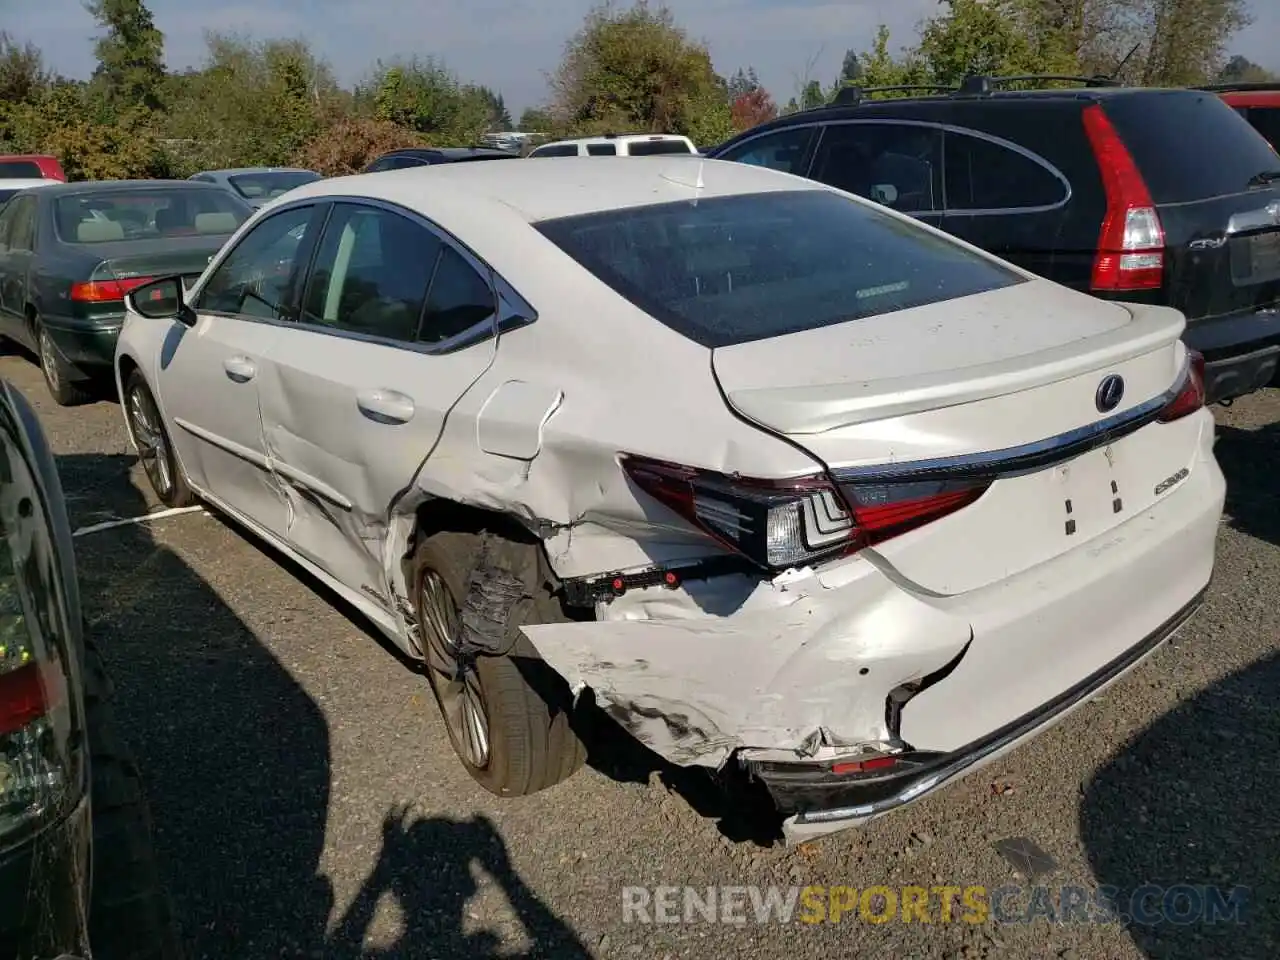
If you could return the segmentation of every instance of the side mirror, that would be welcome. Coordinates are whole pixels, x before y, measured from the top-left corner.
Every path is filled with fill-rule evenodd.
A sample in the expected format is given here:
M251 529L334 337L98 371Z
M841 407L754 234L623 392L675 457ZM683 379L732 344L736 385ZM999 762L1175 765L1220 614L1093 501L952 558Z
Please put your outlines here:
M126 310L148 319L176 321L193 328L197 318L195 312L185 301L181 277L172 276L158 279L136 288L128 293L125 298Z

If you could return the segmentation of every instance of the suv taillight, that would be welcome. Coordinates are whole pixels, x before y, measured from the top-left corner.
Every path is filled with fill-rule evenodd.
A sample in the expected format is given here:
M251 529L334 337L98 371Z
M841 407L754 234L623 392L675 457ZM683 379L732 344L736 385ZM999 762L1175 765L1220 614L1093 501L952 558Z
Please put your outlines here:
M847 554L901 534L956 511L976 500L990 484L986 481L968 482L939 481L836 485L823 474L784 480L762 480L721 473L627 454L620 458L624 471L637 486L724 545L768 570L777 570Z
M1100 104L1093 104L1083 109L1083 122L1101 174L1106 197L1106 211L1099 235L1091 282L1092 289L1099 291L1125 291L1157 289L1163 285L1165 260L1165 236L1158 212L1134 160Z

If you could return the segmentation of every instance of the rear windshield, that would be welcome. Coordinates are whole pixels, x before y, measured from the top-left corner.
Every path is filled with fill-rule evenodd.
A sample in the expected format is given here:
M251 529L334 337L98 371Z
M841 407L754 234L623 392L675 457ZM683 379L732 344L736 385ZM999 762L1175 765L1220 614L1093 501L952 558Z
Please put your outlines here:
M170 237L232 234L253 212L245 203L222 189L169 187L155 190L102 191L59 197L53 206L57 232L63 241L75 243L97 243Z
M628 144L628 155L633 156L647 156L665 154L688 154L692 152L688 144L682 140L658 140L656 141L633 141Z
M45 174L36 162L25 160L5 160L0 162L0 178L9 179L43 178Z
M1156 204L1179 203L1245 192L1250 179L1263 172L1280 168L1280 158L1255 128L1215 94L1173 91L1133 96L1117 96L1106 100L1105 109L1139 168ZM1188 143L1193 131L1195 143ZM1199 148L1195 145L1213 145L1209 148Z
M918 226L834 192L816 189L765 193L646 206L543 221L535 225L553 243L628 300L688 338L714 349L930 304L1010 286L1025 280L1020 274Z
M273 199L294 188L320 179L318 174L304 171L294 172L267 172L229 176L228 181L241 196L254 200L262 200Z

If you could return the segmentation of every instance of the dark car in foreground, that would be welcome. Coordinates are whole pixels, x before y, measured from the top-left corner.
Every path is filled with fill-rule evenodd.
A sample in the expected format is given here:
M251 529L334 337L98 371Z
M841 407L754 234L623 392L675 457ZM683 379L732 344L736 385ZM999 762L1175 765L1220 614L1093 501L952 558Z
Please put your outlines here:
M463 162L509 159L518 158L518 154L506 150L480 147L453 147L449 148L417 147L393 150L381 155L367 165L362 172L368 173L422 166Z
M1128 88L1095 78L1084 79L1085 88L1001 90L1004 80L1032 84L1047 78L970 78L958 89L931 90L893 99L872 99L877 91L846 87L831 105L786 116L743 133L710 153L713 158L764 165L827 183L907 213L1058 283L1107 299L1171 306L1187 316L1185 342L1205 356L1209 402L1226 401L1272 383L1280 356L1280 157L1249 123L1214 94L1192 90Z
M124 317L124 294L157 276L176 274L195 279L231 234L249 217L253 208L220 186L189 181L140 180L69 183L33 187L12 198L0 212L0 336L36 352L52 397L62 406L88 401L98 377L110 377L116 338Z
M322 178L320 174L310 170L299 168L269 167L250 167L200 171L187 179L194 181L217 184L232 191L253 207L257 208L299 186Z
M161 885L153 853L149 818L137 766L123 744L112 713L112 688L97 650L84 629L70 528L54 460L34 412L17 390L0 380L0 957L33 960L94 957L98 960L171 960L181 955L170 903Z

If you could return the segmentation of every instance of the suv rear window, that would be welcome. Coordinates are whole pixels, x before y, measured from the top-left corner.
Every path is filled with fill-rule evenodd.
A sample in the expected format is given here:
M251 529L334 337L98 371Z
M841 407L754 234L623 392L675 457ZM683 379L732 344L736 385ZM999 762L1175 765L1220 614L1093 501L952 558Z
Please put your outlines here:
M44 178L45 174L36 162L25 160L9 160L0 162L0 179L26 179L31 178L35 179Z
M1186 91L1159 92L1109 97L1103 106L1138 166L1156 204L1179 203L1244 192L1250 179L1265 171L1280 169L1280 158L1256 129L1215 94ZM1188 133L1193 130L1196 143L1213 145L1211 149L1189 149Z
M541 221L535 226L551 241L623 297L688 338L711 349L764 339L995 290L1025 281L1023 275L875 207L823 189L761 193L668 203Z
M688 144L682 140L669 140L645 141L633 141L628 144L628 156L646 156L672 154L690 154L691 151Z

